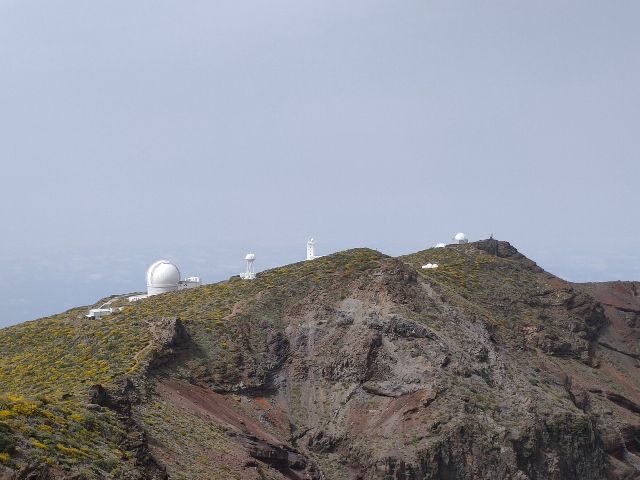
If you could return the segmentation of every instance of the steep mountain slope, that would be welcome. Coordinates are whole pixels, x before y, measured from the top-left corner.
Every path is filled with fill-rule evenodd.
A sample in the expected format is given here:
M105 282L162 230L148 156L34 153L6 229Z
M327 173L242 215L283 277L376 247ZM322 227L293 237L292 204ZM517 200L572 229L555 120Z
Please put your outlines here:
M571 284L544 271L506 242L488 241L430 249L396 259L368 249L352 250L260 273L253 282L238 279L148 298L102 320L84 319L82 309L0 330L0 455L0 478L255 479L617 479L640 478L640 458L636 457L640 427L640 379L637 340L640 310L639 283ZM421 269L427 262L440 264L437 269Z

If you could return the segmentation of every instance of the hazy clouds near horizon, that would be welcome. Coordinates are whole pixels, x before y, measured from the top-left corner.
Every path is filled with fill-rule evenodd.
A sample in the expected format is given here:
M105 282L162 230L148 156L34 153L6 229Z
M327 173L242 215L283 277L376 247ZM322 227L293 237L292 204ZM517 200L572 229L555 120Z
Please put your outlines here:
M177 262L184 276L201 275L208 284L241 272L246 252L257 254L256 268L263 269L304 259L306 239L316 237L319 254L365 245L396 256L430 247L463 230L472 240L494 236L508 241L551 272L575 281L640 279L640 229L638 222L640 154L640 4L636 1L603 2L457 2L453 1L255 2L24 2L0 0L0 156L2 168L0 232L0 327L94 302L108 295L145 289L144 274L148 265L161 257Z

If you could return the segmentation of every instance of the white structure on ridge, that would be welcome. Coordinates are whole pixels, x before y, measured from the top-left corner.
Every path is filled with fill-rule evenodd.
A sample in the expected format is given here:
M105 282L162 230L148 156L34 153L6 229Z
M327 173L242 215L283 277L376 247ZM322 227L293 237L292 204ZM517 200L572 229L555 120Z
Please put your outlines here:
M90 309L89 313L85 316L89 318L95 318L99 319L103 316L107 316L116 311L121 311L125 308L123 306L115 308L109 306L114 302L123 298L123 296L119 296L114 298L113 298L105 303L96 308Z
M85 315L86 317L99 319L103 316L107 316L116 311L121 311L125 308L123 306L115 308L112 307L108 308L103 308L103 306L100 307L95 309L90 309L89 314Z
M447 246L443 243L439 243L433 248L443 248Z
M318 258L322 257L321 256L317 255L315 255L315 242L313 238L311 238L307 243L307 260L312 260Z
M113 308L98 308L94 309L90 309L89 314L85 316L87 317L92 318L99 318L103 316L109 315L113 312Z
M177 266L169 261L165 260L160 260L153 263L146 272L147 295L135 295L128 298L131 303L147 297L171 291L181 290L187 288L193 288L202 285L202 281L201 277L189 277L184 280L180 280L180 272Z
M179 291L180 290L187 288L194 288L199 286L202 285L202 281L201 277L197 277L193 276L195 277L189 277L184 280L179 282L178 287Z
M462 232L456 234L452 241L453 244L464 244L468 243L468 240L464 234L464 233L460 233Z
M152 264L147 271L146 276L146 280L148 292L148 296L151 296L171 291L178 290L180 279L180 272L177 266L166 260L159 260Z
M245 259L247 262L246 272L240 274L240 277L245 280L255 279L255 274L253 264L255 259L255 255L252 253L250 253L245 256Z
M427 263L427 264L422 266L423 269L429 269L438 268L438 264Z

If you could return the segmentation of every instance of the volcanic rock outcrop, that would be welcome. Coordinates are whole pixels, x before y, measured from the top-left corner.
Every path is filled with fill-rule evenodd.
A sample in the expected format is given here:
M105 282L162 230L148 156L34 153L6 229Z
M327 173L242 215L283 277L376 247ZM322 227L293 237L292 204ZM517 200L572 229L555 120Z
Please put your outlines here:
M77 393L83 395L84 408L115 413L120 424L122 458L111 473L100 467L86 469L83 478L400 479L532 479L583 480L640 478L640 363L640 283L571 284L543 270L508 243L492 240L427 250L395 259L368 249L352 250L260 273L253 282L237 280L153 297L119 314L145 336L146 344L134 354L128 371ZM82 460L67 466L67 475L81 470ZM51 478L63 478L56 463L49 468ZM420 269L425 263L438 263L437 269ZM21 469L5 467L18 479ZM126 443L138 437L135 447Z

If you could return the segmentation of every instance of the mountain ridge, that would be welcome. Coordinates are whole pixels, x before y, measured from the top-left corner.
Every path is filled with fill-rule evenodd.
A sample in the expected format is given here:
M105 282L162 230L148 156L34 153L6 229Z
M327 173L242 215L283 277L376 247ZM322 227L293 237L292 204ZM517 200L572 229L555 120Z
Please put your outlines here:
M4 478L224 478L375 479L390 478L475 479L486 478L543 479L637 478L636 436L640 434L640 406L637 340L640 310L639 283L571 284L545 271L506 242L490 240L426 250L395 258L370 249L355 249L262 272L250 283L234 277L224 282L151 297L101 320L82 318L80 309L1 330L0 399L0 457ZM438 263L437 269L421 269L425 263Z

